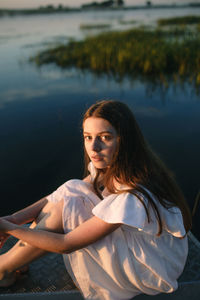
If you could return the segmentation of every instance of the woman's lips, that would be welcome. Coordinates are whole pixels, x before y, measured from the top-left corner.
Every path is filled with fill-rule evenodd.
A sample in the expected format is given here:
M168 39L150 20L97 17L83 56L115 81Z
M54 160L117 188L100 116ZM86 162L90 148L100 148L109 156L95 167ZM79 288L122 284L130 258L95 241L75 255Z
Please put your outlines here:
M104 160L103 159L103 157L102 156L94 155L96 156L92 156L91 159L96 162Z

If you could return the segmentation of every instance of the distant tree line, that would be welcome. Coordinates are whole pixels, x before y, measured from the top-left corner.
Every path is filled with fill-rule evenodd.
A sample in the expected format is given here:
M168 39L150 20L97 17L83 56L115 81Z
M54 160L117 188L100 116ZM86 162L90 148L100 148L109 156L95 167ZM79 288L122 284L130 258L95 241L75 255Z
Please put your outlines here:
M99 3L100 2L94 2L96 1L82 5L82 8L86 9L91 8L99 8L116 7L120 7L124 5L124 1L122 0L106 0L108 1L103 1Z

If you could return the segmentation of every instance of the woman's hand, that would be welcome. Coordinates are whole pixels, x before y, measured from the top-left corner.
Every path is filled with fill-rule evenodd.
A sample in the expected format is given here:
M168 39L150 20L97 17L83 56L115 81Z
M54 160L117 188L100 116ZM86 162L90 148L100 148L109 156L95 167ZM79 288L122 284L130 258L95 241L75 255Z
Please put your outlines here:
M1 217L0 220L0 234L4 234L8 232L6 231L8 231L10 227L8 226L12 223L7 220L6 221L6 217Z
M9 216L7 217L0 218L0 248L2 248L5 242L6 242L10 235L5 232L4 231L6 227L5 226L6 224L4 223L7 223L6 219L9 219Z
M1 249L9 237L11 235L7 234L0 234L0 249Z

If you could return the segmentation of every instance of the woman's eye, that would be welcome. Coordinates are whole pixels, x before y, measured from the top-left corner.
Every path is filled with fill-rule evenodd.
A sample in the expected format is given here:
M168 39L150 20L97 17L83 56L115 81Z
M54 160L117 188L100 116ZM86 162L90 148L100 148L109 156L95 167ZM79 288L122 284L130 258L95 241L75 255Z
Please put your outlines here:
M84 140L88 140L87 141L91 140L91 136L84 136Z
M107 141L111 140L111 136L109 135L105 135L101 136L101 138L103 141Z

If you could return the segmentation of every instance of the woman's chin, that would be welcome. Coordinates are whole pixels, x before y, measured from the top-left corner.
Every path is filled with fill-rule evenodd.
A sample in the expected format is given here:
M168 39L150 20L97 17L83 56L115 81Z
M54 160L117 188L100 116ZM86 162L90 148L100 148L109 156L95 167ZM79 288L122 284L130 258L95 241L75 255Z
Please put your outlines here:
M93 161L93 165L98 169L106 169L107 168L107 164L106 163L102 161L96 162Z

